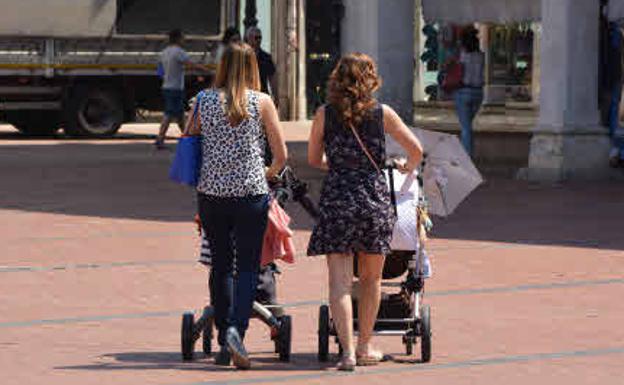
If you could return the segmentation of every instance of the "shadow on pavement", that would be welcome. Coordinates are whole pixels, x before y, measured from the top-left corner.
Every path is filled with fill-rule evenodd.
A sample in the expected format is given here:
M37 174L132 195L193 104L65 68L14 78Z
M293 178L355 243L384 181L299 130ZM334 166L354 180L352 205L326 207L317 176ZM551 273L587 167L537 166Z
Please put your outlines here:
M79 138L66 136L61 132L51 135L29 136L24 135L18 132L8 132L4 131L0 133L0 140L13 141L16 143L24 142L45 140L70 141L93 141L93 138ZM127 133L120 132L113 137L96 138L99 141L105 141L112 142L126 140L154 140L156 136L149 134Z
M156 151L150 143L123 142L109 140L87 142L43 141L32 144L20 142L0 145L0 208L25 211L111 218L123 218L160 221L191 222L196 211L195 194L193 189L169 181L168 174L175 147L173 140L169 141L167 150ZM313 223L298 205L290 205L295 229L310 229Z
M117 143L106 141L99 143L65 142L55 142L40 144L0 145L0 173L2 180L0 187L0 207L5 209L100 217L140 219L166 221L191 221L195 210L194 195L191 189L171 183L168 178L168 168L174 151L156 151L150 143Z
M533 184L525 181L493 179L479 188L448 218L434 218L434 230L431 237L438 238L515 243L553 245L624 250L624 224L621 219L624 214L624 182L608 182L566 183L557 185Z
M183 370L217 372L230 372L235 370L233 366L228 367L214 366L212 358L201 353L195 353L195 361L183 362L179 352L125 352L108 354L101 357L104 362L95 364L56 367L55 369L66 370L101 370L105 371L126 370ZM274 354L266 353L250 353L253 371L279 371L324 370L334 366L333 362L321 363L317 361L316 354L308 353L292 353L290 362L286 363L280 362Z
M86 142L44 141L37 143L18 142L0 145L0 209L112 218L124 218L171 222L191 222L195 209L195 195L192 189L172 183L168 178L168 171L174 148L173 141L167 151L155 151L149 142L116 141ZM608 182L567 183L558 185L539 185L522 181L494 178L479 188L449 218L434 218L435 225L432 237L439 238L514 243L555 245L624 250L624 182ZM312 229L313 222L298 204L289 204L287 210L293 218L294 229ZM317 178L312 185L312 197L318 198L319 182ZM301 167L299 175L305 178L307 170Z

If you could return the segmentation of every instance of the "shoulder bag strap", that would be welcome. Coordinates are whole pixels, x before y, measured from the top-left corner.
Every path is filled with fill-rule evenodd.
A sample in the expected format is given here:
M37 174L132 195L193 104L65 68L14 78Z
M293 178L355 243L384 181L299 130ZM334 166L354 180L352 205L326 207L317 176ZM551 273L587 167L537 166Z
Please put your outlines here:
M349 126L358 143L365 154L370 161L371 163L379 173L383 173L382 172L380 168L374 160L372 156L364 144L360 137L355 128L351 123Z
M195 107L187 125L187 130L186 128L183 134L184 136L193 135L190 131L197 131L197 127L201 133L201 120L199 114L199 108L202 97L205 91L203 90L198 93L196 98Z
M354 126L350 124L349 126L358 143L365 154L375 168L379 173L383 175L383 173L364 144L356 130ZM396 215L398 215L397 208L396 197L394 189L394 184L393 171L394 170L390 169L388 175L389 173L389 179L390 187L389 189L391 201Z

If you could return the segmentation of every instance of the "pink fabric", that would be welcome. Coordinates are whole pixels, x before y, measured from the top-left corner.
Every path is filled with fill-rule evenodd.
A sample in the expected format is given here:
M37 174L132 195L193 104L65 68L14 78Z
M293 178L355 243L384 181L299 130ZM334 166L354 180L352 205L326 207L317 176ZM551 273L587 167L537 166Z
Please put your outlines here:
M288 263L294 263L295 250L294 243L292 239L293 233L289 226L291 219L274 198L272 199L269 207L267 228L264 237L262 252L261 265L263 266L276 260L280 259Z

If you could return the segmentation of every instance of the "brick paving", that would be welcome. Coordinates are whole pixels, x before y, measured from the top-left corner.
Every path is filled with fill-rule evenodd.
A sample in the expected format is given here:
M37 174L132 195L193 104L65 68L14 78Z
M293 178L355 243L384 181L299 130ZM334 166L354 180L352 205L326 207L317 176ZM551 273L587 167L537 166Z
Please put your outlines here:
M191 220L194 211L193 192L168 182L166 174L172 152L154 152L150 145L155 125L125 126L117 140L20 139L6 126L0 127L0 369L2 384L143 384L166 385L216 384L382 384L544 384L621 384L624 373L624 304L619 298L624 294L624 241L621 218L624 213L624 182L544 185L501 179L490 180L466 201L451 218L438 219L429 246L433 258L434 276L427 284L426 301L432 305L433 357L431 364L418 363L418 356L405 357L399 337L378 338L381 349L395 357L393 361L345 375L316 361L317 305L327 297L324 260L300 257L294 266L285 266L279 281L279 296L294 319L293 363L277 363L264 326L252 321L248 342L255 368L247 373L217 368L198 352L196 362L182 363L179 351L180 314L186 310L199 309L206 300L206 270L195 262L198 241ZM296 230L295 242L302 253L312 225L298 207L290 207ZM287 134L296 163L301 167L306 127L292 125ZM300 173L313 177L317 174L301 168Z

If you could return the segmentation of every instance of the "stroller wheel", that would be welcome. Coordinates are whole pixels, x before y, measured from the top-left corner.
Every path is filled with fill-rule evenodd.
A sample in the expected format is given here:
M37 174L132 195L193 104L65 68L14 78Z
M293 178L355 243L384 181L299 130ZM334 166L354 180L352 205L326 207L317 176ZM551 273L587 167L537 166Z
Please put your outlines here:
M213 318L208 318L205 325L202 336L202 346L203 352L207 355L211 355L212 351L213 328Z
M274 352L277 354L279 354L280 350L280 341L279 328L274 335L273 333L273 329L271 333L272 337L271 337L274 343ZM281 318L283 317L279 317L279 320L281 324Z
M321 305L319 308L318 333L318 360L321 362L326 362L329 357L330 324L329 309L327 305Z
M182 356L183 360L188 361L193 360L194 350L194 345L195 341L193 333L194 323L194 313L188 312L183 314L182 320L181 331L181 346Z
M280 343L276 344L279 346L279 360L283 362L290 362L291 348L292 326L292 319L290 315L285 315L281 317L279 333L278 339Z
M425 305L420 309L421 323L421 356L422 362L429 362L431 358L431 332L430 313L430 309L429 305Z

